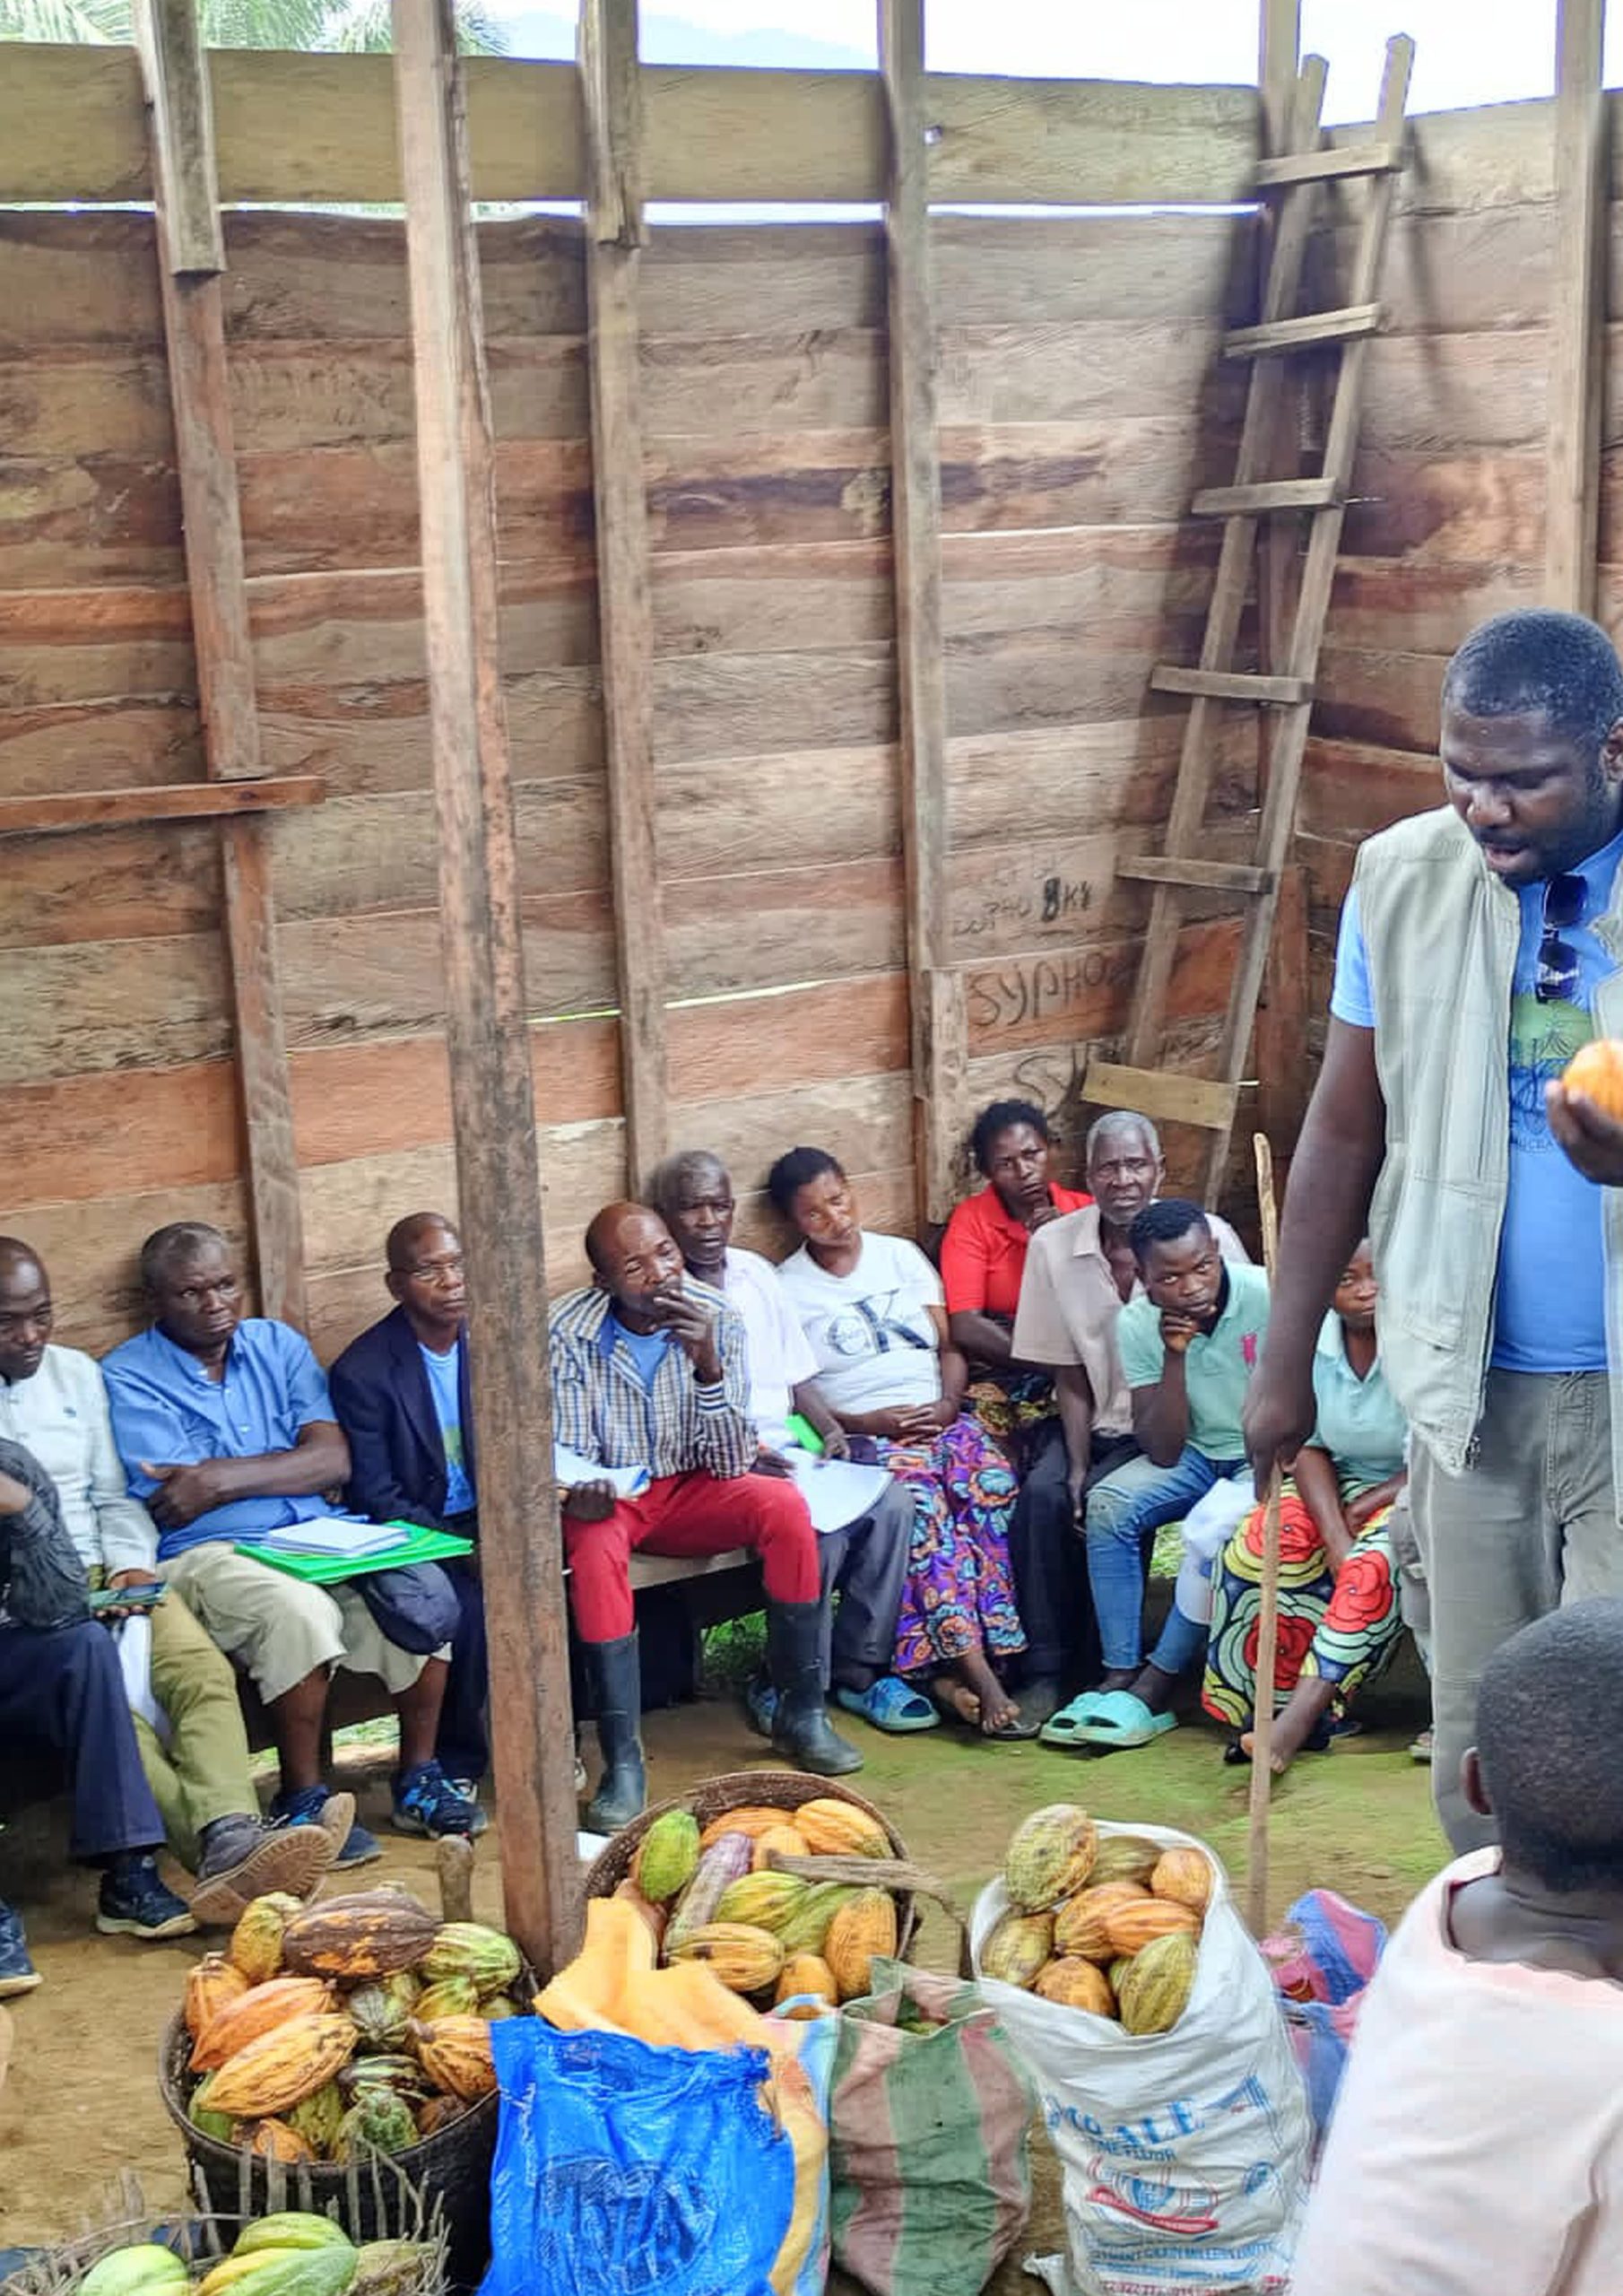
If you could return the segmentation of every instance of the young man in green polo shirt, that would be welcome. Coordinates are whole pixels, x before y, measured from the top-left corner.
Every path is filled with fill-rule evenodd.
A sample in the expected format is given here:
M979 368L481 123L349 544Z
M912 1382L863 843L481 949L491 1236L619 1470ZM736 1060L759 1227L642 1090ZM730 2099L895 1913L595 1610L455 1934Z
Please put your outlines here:
M1085 1508L1088 1569L1106 1668L1100 1687L1066 1709L1063 1742L1133 1747L1175 1726L1165 1706L1174 1681L1200 1654L1206 1630L1175 1609L1147 1665L1141 1664L1145 1575L1142 1543L1151 1531L1184 1518L1218 1483L1245 1472L1241 1410L1268 1319L1268 1284L1262 1268L1224 1262L1203 1210L1191 1200L1162 1199L1145 1207L1129 1231L1145 1292L1123 1306L1115 1338L1133 1406L1133 1433L1143 1453L1093 1486Z

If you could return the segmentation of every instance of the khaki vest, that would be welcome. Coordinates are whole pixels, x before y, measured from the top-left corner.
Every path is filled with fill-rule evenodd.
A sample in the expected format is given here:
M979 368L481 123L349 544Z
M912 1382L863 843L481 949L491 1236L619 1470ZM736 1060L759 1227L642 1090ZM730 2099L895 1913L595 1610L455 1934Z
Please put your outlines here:
M1461 819L1447 806L1401 823L1361 846L1354 874L1376 1014L1376 1056L1386 1108L1386 1153L1371 1206L1370 1233L1381 1289L1379 1314L1383 1370L1411 1426L1445 1470L1457 1474L1469 1461L1480 1415L1491 1342L1495 1282L1509 1165L1508 1037L1520 921L1518 899L1488 871ZM1623 1189L1606 1189L1604 1202L1614 1489L1623 1491ZM1596 1033L1623 1037L1623 969L1599 984L1593 1004ZM1609 909L1592 927L1602 945L1623 964L1623 871Z

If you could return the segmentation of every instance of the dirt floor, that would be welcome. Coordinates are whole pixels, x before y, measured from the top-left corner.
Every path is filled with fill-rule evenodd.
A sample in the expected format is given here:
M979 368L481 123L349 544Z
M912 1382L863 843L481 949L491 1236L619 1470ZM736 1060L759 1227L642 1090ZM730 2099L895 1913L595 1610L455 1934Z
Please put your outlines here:
M182 2197L182 2149L156 2094L158 2037L178 1999L185 1970L203 1940L146 1946L93 1934L93 1882L65 1864L61 1812L29 1811L0 1839L0 1891L23 1910L43 1987L13 2006L16 2050L0 2101L0 2248L50 2240L82 2224L117 2171L134 2167L152 2203L168 2207ZM1220 1766L1221 1737L1212 1726L1191 1723L1141 1751L1092 1759L1028 1745L987 1745L948 1727L919 1737L890 1740L851 1722L868 1764L855 1783L888 1811L917 1860L943 1882L966 1912L1021 1814L1047 1801L1075 1800L1114 1820L1171 1823L1199 1834L1241 1875L1246 1829L1247 1773ZM1428 1777L1405 1751L1426 1716L1421 1685L1409 1674L1368 1697L1366 1734L1297 1764L1276 1797L1271 1909L1276 1920L1303 1888L1323 1883L1390 1921L1446 1855L1429 1807ZM759 1763L764 1753L731 1703L708 1701L649 1718L651 1790L661 1796L706 1775ZM413 1881L434 1901L430 1846L388 1834L386 1775L375 1755L356 1772L363 1815L388 1845L386 1863L366 1871ZM1023 2254L1063 2246L1055 2172L1039 2137L1037 2208ZM495 1829L482 1842L475 1909L500 1918ZM938 1912L927 1919L919 1958L942 1967L956 1963L956 1932ZM1023 2286L1017 2255L993 2285L1001 2296Z

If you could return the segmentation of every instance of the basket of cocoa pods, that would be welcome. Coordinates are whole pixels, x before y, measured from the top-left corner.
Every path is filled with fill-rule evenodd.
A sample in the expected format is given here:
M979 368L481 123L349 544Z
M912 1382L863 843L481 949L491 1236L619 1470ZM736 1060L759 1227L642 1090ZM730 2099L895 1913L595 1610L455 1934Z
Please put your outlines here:
M874 1957L910 1958L923 1896L934 1898L958 1917L937 1883L911 1862L904 1841L881 1811L846 1786L795 1771L757 1770L725 1774L648 1810L611 1840L586 1874L587 1898L622 1897L634 1902L654 1932L661 1961L700 1960L731 1989L760 2003L809 1996L834 2004L867 1990L867 1970Z
M354 2233L370 2238L374 2178L354 2176L386 2161L444 2206L456 2279L470 2278L482 2266L499 2100L489 2034L493 2019L531 2013L535 1980L512 1939L474 1920L443 1921L397 1884L301 1905L278 1893L254 1900L239 1918L225 1952L204 1954L188 1971L184 2002L163 2037L160 2092L215 2206L248 2214L283 2202L313 2211L347 2196L361 2212Z

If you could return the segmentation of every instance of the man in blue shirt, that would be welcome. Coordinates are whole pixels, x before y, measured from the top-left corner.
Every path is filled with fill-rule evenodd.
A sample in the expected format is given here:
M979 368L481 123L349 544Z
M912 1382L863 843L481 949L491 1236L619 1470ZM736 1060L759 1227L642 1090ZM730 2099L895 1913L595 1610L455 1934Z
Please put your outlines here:
M394 1697L401 1722L400 1767L395 1783L395 1822L404 1831L433 1834L471 1831L473 1812L450 1787L433 1754L449 1654L444 1647L426 1657L395 1642L380 1629L353 1579L325 1589L236 1552L236 1543L332 1512L331 1497L348 1479L351 1457L320 1369L305 1338L273 1319L244 1318L238 1270L224 1236L204 1222L178 1222L158 1231L143 1246L140 1271L155 1318L148 1329L113 1351L102 1363L116 1440L133 1492L144 1500L158 1525L163 1576L221 1647L247 1667L273 1720L282 1776L275 1813L293 1823L318 1823L328 1793L320 1773L321 1734L334 1666L379 1675ZM352 1866L381 1854L376 1839L356 1824L336 1862Z
M386 1249L387 1290L397 1304L391 1312L358 1336L334 1363L330 1376L332 1400L350 1448L349 1505L378 1522L405 1520L477 1538L477 1495L468 1359L465 1279L460 1239L451 1222L436 1213L420 1213L400 1220L389 1232ZM456 1588L460 1610L436 1748L440 1765L457 1790L471 1802L488 1767L488 1665L482 1589L475 1559L441 1565Z
M1623 1537L1617 1468L1623 1349L1607 1342L1619 1309L1618 1200L1605 1192L1623 1187L1623 1126L1559 1082L1567 1061L1594 1033L1623 1035L1623 667L1604 632L1575 615L1530 610L1496 617L1471 633L1444 677L1440 745L1447 804L1367 841L1342 917L1325 1057L1289 1178L1271 1324L1245 1422L1258 1483L1312 1432L1314 1340L1340 1270L1367 1228L1383 1292L1383 1354L1389 1383L1411 1427L1410 1508L1432 1596L1436 1805L1456 1853L1492 1839L1491 1823L1469 1808L1459 1782L1480 1674L1491 1652L1520 1627L1563 1600L1623 1593Z

